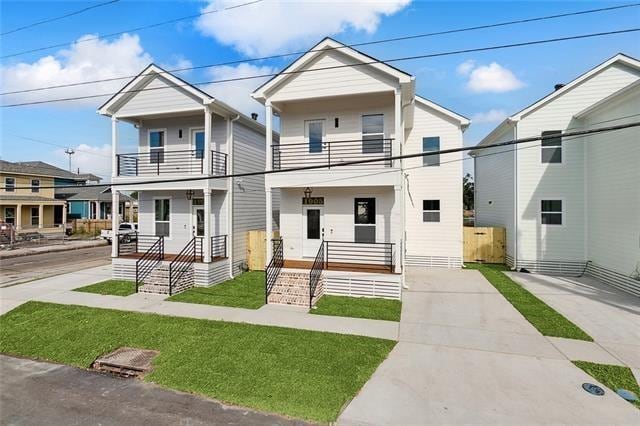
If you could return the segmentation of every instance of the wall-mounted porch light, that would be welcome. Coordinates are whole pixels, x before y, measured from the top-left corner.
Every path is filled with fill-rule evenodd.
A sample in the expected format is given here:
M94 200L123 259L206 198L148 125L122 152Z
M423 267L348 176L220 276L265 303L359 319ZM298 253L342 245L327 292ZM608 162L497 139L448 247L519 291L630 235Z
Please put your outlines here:
M187 200L192 200L193 194L194 196L194 191L190 189L186 191L186 196Z
M311 188L307 187L306 187L303 192L304 192L305 198L309 199L311 196L312 191Z

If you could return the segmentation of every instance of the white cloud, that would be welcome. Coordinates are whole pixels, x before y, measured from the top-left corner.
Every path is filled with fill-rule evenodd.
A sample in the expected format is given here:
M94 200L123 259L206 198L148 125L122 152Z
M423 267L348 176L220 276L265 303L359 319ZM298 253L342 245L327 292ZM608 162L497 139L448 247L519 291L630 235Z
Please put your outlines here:
M244 113L249 115L253 112L259 113L260 121L264 118L262 112L264 107L250 97L250 93L271 77L265 77L234 81L223 83L216 83L210 84L202 88L208 93ZM236 66L226 66L214 67L208 71L209 78L213 81L217 81L236 78L251 77L262 75L268 75L276 72L275 68L267 66L255 66L247 63L243 63Z
M125 34L111 41L105 40L92 40L74 44L69 50L62 50L53 55L43 57L32 63L21 62L16 64L1 66L0 71L3 91L13 91L32 88L125 76L136 75L154 59L144 50L137 35ZM4 96L3 103L26 102L115 92L125 84L127 80L117 80L95 84L76 86ZM47 104L53 106L81 105L97 107L106 99L98 98L90 98L71 102ZM79 41L97 36L88 34L80 37Z
M467 75L472 71L475 66L475 61L471 60L466 60L466 61L458 65L456 69L457 73L461 75Z
M471 119L473 123L477 124L486 123L494 123L503 121L507 116L507 111L500 109L491 109L485 112L480 112L473 115Z
M270 0L244 7L228 10L223 13L214 13L202 16L196 22L196 27L205 35L213 37L223 44L232 46L237 50L249 56L274 54L286 49L303 48L327 35L337 34L349 29L366 32L370 34L376 31L382 17L391 15L401 10L409 4L411 0L354 1L332 0L317 1L301 0L296 1L278 0ZM202 12L217 10L237 4L237 0L211 0Z
M91 173L101 177L105 180L110 180L111 174L111 144L104 144L101 146L93 146L85 144L80 144L72 148L76 151L72 156L72 171L77 172L79 168L80 173ZM56 163L60 168L68 169L68 156L63 148L55 151Z
M467 88L473 92L480 93L488 92L501 93L516 90L524 86L524 83L517 78L513 72L497 63L492 61L492 64L474 67L468 74Z

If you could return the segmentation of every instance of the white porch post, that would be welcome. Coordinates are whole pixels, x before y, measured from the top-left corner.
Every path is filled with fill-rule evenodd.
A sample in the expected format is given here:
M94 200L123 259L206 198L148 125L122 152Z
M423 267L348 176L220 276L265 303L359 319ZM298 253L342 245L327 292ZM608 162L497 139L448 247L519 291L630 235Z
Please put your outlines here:
M94 201L94 219L100 219L100 205L99 201Z
M40 228L40 229L44 227L44 206L43 204L39 204L38 207L39 211L38 224L38 228Z
M270 262L273 254L272 237L273 239L272 200L271 188L269 185L269 176L265 175L265 182L266 208L266 265ZM272 160L273 126L273 113L271 104L268 100L265 105L266 149L266 159L265 170L268 171L272 170Z
M16 207L15 226L16 230L18 230L18 231L22 229L22 205L17 203Z
M402 245L404 229L402 227L402 205L403 201L402 192L402 185L394 185L394 203L391 212L391 236L390 241L394 243L394 255L395 273L402 273L402 257L403 243Z
M395 244L395 273L403 273L404 241L405 229L404 212L405 208L404 203L404 192L403 190L405 182L404 173L404 164L403 160L396 160L400 162L393 165L400 168L399 184L394 186L394 205L392 219L392 229L397 231L392 233L392 237ZM404 121L402 105L402 93L399 88L395 90L394 99L394 109L395 139L392 144L393 148L392 155L403 155L402 149L404 144Z
M204 125L205 139L203 160L205 164L203 166L203 172L206 176L212 174L211 165L212 152L213 144L211 139L212 137L212 121L211 110L209 106L205 106L204 119Z
M212 194L210 189L204 189L204 210L205 214L204 219L204 228L203 251L204 263L211 263L211 198Z
M118 257L119 237L118 233L119 225L119 214L112 214L111 216L112 224L112 251L111 255L113 259ZM119 192L112 187L112 213L113 213L113 206L118 206L119 200Z
M118 176L118 162L117 158L119 138L118 135L118 119L112 116L112 177Z
M403 123L402 116L402 98L400 89L395 89L394 106L394 140L392 144L392 156L401 155L401 149L402 143L404 139L404 130L402 124ZM394 164L394 166L399 167L399 164Z
M65 202L62 207L62 227L65 232L66 232L67 216L67 203Z

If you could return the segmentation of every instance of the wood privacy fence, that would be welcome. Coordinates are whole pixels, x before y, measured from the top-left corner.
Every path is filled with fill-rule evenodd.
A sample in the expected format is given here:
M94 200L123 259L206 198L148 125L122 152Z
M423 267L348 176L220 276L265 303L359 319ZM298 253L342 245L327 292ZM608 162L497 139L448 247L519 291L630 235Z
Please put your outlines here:
M266 256L266 231L260 230L252 230L247 233L247 257L248 269L252 271L257 270L265 270ZM279 237L279 232L273 232L273 238Z
M92 235L96 235L100 234L100 231L104 229L111 229L112 225L112 221L108 219L74 219L72 222L72 227L73 233L83 233Z
M505 228L491 227L463 227L463 258L464 262L477 263L505 263L506 233Z

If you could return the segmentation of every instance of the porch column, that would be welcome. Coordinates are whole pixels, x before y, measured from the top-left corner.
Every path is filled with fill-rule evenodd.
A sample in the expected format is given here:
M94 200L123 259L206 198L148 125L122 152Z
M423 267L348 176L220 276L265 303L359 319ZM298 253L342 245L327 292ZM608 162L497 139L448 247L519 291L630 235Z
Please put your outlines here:
M39 204L38 207L39 210L38 227L40 229L44 228L44 206L43 204Z
M16 208L15 227L18 231L22 229L22 205L17 203Z
M402 189L402 185L394 185L394 203L391 212L391 236L390 241L394 243L394 257L395 273L402 273L402 253L404 249L403 244L403 238L404 229L402 225L402 203L403 205Z
M119 235L118 237L119 221L119 217L116 213L111 215L112 227L112 247L111 258L118 258ZM114 206L118 206L119 200L119 192L112 186L112 211Z
M204 263L211 263L211 198L212 194L210 189L204 189L204 228L203 251L203 258Z
M117 158L119 138L118 137L118 119L112 116L112 177L118 176L118 163Z
M266 266L271 260L273 253L273 247L271 241L273 237L272 214L272 199L271 188L268 183L270 178L266 174L265 179L266 211ZM266 142L266 157L265 170L268 171L272 170L272 155L273 151L272 147L273 141L273 109L270 101L265 102L265 120Z
M265 170L270 171L272 168L272 158L273 150L272 146L273 140L273 112L271 103L268 100L265 105L265 120L266 142L266 165Z
M269 187L265 190L266 196L266 261L265 268L270 261L272 257L273 253L273 247L272 243L273 233L273 229L272 222L273 224L272 215L272 197L271 188Z
M66 233L67 215L67 203L65 202L62 207L62 227L65 231Z
M401 155L401 149L404 139L404 134L402 112L402 98L400 89L396 89L394 99L394 140L392 144L392 156ZM393 164L397 167L400 167L400 164Z
M203 174L210 175L212 172L211 167L211 163L213 144L211 139L212 135L212 123L211 110L209 106L205 106L204 119L204 125L205 139L203 161L204 161L203 170Z
M101 219L100 208L100 202L98 201L94 201L94 205L95 215L94 219Z

